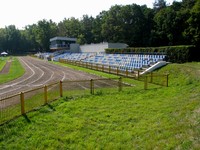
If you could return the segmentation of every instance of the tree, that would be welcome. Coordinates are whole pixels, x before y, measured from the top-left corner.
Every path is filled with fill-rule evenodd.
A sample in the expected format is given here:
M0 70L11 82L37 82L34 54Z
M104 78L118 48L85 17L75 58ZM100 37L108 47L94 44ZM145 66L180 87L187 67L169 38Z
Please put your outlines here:
M6 47L5 48L6 43L5 39L6 41L6 36L5 29L1 28L0 29L0 52L7 50L5 49Z
M190 9L195 5L196 1L199 1L197 0L182 0L182 6L187 9Z
M5 28L5 38L4 49L8 51L8 52L12 54L16 54L20 53L19 49L20 41L21 37L20 32L14 25L11 25Z
M8 50L14 53L26 52L26 50L37 51L49 51L49 39L55 36L61 36L76 37L78 43L83 44L88 43L97 43L105 41L112 42L122 42L134 47L171 45L192 44L199 46L200 40L200 31L199 27L200 21L200 0L184 0L181 2L174 1L171 6L167 5L165 0L156 0L153 9L149 8L145 5L141 6L135 4L129 5L117 5L113 6L107 11L103 11L94 18L84 14L81 20L72 17L64 20L57 24L50 20L40 20L37 24L29 25L28 24L24 30L19 30L13 25L0 29L0 50Z
M57 34L57 27L56 23L54 23L51 19L50 21L42 20L43 21L39 21L37 26L35 30L34 31L36 41L39 45L40 46L40 50L44 51L48 51L49 50L49 46L50 44L49 39L56 36Z
M142 5L144 6L141 6L142 13L144 14L144 23L142 28L143 36L142 38L143 40L142 46L151 46L151 32L153 28L154 24L153 17L154 19L154 10L149 8L148 9L146 5Z
M145 46L149 45L149 38L148 38L150 34L151 28L153 22L151 21L153 17L153 11L151 11L145 6L141 6L134 4L130 5L122 6L116 5L114 6L104 15L102 27L102 32L103 38L107 40L109 42L122 42L126 43L130 46Z
M103 37L105 41L112 42L122 42L122 39L124 39L123 34L124 32L122 27L123 21L123 19L121 17L121 12L120 14L121 8L121 6L117 5L113 6L110 9L103 17L102 31L101 32Z
M66 28L64 21L67 19L65 18L64 20L58 23L58 34L57 35L62 37L67 35L66 31L67 33Z
M153 40L153 45L159 46L162 45L172 45L189 44L188 42L183 35L185 28L187 28L187 24L186 20L188 19L189 15L189 10L187 9L183 9L180 3L174 2L172 5L165 8L164 8L155 14L154 20L155 24L152 37L154 41Z
M200 47L200 27L199 29L200 21L200 0L197 0L195 4L191 10L190 14L190 18L187 21L188 25L189 25L187 29L185 29L185 34L188 38L189 40L190 38L191 43L199 47Z
M153 4L153 9L157 12L164 8L166 8L167 4L166 6L166 1L164 0L155 0L155 2Z
M74 37L78 37L81 33L81 25L79 20L74 18L75 17L71 17L73 18L65 19L61 22L58 25L58 32L59 30L58 35L61 36Z
M81 29L83 36L84 37L87 44L93 43L94 39L93 33L92 32L93 28L93 24L94 18L92 17L87 16L89 15L83 15L83 17L81 21Z
M93 33L93 42L95 43L99 43L104 41L104 39L101 32L102 31L102 27L104 15L106 15L106 11L101 12L99 15L97 15L93 22L92 35Z
M31 25L29 25L25 27L24 36L26 39L29 46L29 48L28 46L29 51L33 51L33 50L37 52L40 50L40 44L36 41L37 31L37 25L35 24Z
M148 34L149 32L147 27L146 29L147 22L147 18L145 18L145 16L143 12L144 9L145 11L145 8L142 9L142 7L138 5L134 4L130 5L128 5L123 7L122 11L123 13L123 18L124 22L122 27L124 31L124 32L123 36L125 37L125 41L128 45L133 46L142 46L146 43L144 39L145 39L146 33ZM123 12L124 9L125 12Z

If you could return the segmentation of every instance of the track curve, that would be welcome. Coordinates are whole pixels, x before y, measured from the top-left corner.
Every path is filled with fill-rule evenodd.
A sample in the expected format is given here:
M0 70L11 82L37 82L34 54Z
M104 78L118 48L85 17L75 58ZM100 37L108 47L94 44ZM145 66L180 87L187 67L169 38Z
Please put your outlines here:
M18 58L22 65L25 69L25 74L21 77L17 79L4 84L0 84L0 98L7 97L14 94L24 91L30 90L36 87L55 82L62 80L84 80L97 79L101 77L99 77L94 75L79 71L69 68L60 66L50 63L47 61L41 60L27 56L23 57L18 57Z

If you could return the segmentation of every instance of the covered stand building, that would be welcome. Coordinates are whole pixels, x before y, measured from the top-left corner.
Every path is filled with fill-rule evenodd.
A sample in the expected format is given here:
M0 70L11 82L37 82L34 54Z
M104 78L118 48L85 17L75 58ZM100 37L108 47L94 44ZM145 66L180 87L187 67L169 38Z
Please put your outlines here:
M50 50L55 51L61 50L65 50L71 52L73 50L75 50L75 52L79 52L76 50L79 45L77 44L76 43L76 38L62 37L53 37L55 38L51 38L50 41Z
M50 50L54 51L62 51L74 53L105 53L105 49L108 48L126 48L128 45L124 43L111 43L105 42L101 43L80 45L76 43L76 38L62 37L55 37L50 39Z

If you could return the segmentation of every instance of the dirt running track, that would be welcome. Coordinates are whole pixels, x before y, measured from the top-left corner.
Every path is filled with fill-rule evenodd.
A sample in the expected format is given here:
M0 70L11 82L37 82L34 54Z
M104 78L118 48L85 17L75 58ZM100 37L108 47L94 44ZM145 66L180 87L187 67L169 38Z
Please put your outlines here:
M1 99L20 92L29 90L50 83L62 80L62 81L67 80L84 80L97 79L101 77L99 77L94 75L79 71L71 69L66 67L58 66L48 62L48 61L41 60L34 58L26 56L27 57L18 57L19 60L25 69L26 70L25 74L21 77L17 79L7 83L3 84L0 85L0 99ZM113 86L114 84L115 83L110 83L106 81L100 81L99 83L101 87ZM81 87L86 89L89 87Z

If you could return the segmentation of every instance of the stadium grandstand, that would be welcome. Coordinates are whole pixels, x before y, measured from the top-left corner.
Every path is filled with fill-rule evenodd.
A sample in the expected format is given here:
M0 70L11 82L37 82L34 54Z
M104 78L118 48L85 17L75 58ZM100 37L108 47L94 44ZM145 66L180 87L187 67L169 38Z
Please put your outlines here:
M53 50L57 50L55 51L60 50L69 50L70 48L70 44L75 44L76 42L76 38L61 37L53 37L55 38L51 38L50 41L50 49Z
M152 71L164 65L166 65L165 59L166 55L157 53L155 54L149 54L145 53L141 54L137 53L132 54L128 53L114 54L109 54L105 53L105 49L110 48L116 48L121 49L126 48L129 46L127 44L123 43L111 43L103 42L105 43L92 44L80 45L76 43L76 39L74 38L62 37L55 37L51 39L50 40L51 43L50 48L52 51L51 53L44 53L36 54L37 56L43 59L47 59L53 61L59 61L60 59L65 60L85 62L95 64L100 64L110 66L113 68L118 68L121 70L127 70L131 72L135 70L142 70L148 72Z

